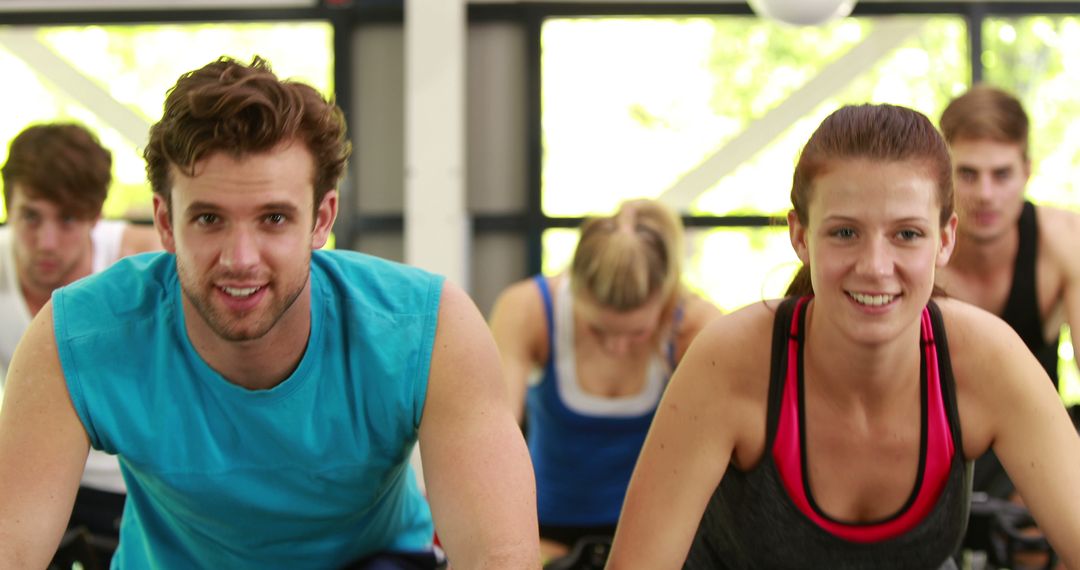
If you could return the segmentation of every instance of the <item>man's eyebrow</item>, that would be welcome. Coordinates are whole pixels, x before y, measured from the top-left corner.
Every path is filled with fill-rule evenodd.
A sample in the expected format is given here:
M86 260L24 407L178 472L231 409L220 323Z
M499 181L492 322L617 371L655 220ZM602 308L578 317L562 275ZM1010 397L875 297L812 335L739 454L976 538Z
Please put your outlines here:
M282 202L270 202L259 207L259 211L281 211L290 212L290 213L299 211L296 205L290 202L280 201Z
M202 201L194 201L185 207L185 212L189 213L195 211L216 211L220 209L217 205L210 202Z

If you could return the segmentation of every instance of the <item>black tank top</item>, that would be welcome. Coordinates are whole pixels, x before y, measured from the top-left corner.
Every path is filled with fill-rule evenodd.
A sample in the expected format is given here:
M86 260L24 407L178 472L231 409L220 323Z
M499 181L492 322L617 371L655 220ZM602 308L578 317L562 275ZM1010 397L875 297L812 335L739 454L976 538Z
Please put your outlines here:
M1025 202L1018 222L1019 242L1013 274L1012 285L1006 305L1001 317L1016 331L1044 368L1056 387L1058 383L1057 356L1059 337L1055 336L1052 342L1046 342L1044 335L1044 324L1041 317L1037 299L1036 276L1036 262L1038 250L1038 231L1035 207L1031 202Z
M776 459L785 453L777 448L782 415L791 412L785 409L793 400L802 408L802 348L806 333L794 337L792 330L805 331L805 313L796 297L782 302L775 318L767 415L766 449L758 465L746 472L730 466L707 506L683 569L775 569L798 568L871 569L956 568L952 557L960 545L966 527L970 497L970 465L964 459L953 377L940 311L932 301L927 306L929 322L924 326L922 374L922 422L919 472L912 495L899 512L885 520L862 525L827 520L834 528L845 526L856 535L870 527L884 528L909 515L913 505L925 500L924 493L933 492L937 495L921 515L887 538L846 538L820 524L828 515L807 513L788 490ZM938 491L926 491L934 485L922 480L927 461L928 419L934 411L928 392L938 393L937 410L951 438L952 455L936 486ZM798 399L785 401L785 388L791 368L796 366ZM788 354L793 340L796 346L795 363ZM937 366L928 365L927 355L936 355ZM804 433L800 408L798 431ZM935 379L940 390L927 389ZM805 469L805 453L801 454L801 469ZM813 505L807 483L805 495Z

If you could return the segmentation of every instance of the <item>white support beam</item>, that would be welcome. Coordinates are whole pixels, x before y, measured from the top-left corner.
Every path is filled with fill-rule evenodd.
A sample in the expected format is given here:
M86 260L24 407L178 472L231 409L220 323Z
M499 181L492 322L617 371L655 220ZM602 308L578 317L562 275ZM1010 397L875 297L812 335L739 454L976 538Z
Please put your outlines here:
M405 0L405 103L404 238L405 262L443 275L468 291L470 229L465 197L465 100L466 0ZM416 445L410 458L420 485L424 487L421 456Z
M406 0L405 5L405 244L405 262L441 274L468 290L470 230L465 198L465 94L466 0Z
M825 67L814 77L780 104L749 125L740 133L665 190L658 198L678 211L687 211L692 201L742 164L750 159L795 122L845 86L921 29L923 21L916 18L880 18L862 42Z
M88 78L77 69L36 38L35 28L0 28L0 44L14 55L25 61L37 73L73 100L80 103L103 120L139 149L145 145L151 123L132 109L119 102L107 91L98 84ZM18 87L6 86L10 89Z

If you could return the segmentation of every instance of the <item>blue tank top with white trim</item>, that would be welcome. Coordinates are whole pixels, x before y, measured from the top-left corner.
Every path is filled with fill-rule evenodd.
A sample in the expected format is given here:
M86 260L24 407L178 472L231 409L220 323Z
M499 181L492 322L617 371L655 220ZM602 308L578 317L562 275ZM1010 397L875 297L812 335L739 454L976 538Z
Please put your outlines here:
M667 363L659 354L650 365L645 387L640 394L621 398L604 398L584 393L577 382L572 333L572 299L566 279L555 302L544 277L537 275L534 279L543 299L548 330L549 354L539 381L528 388L526 398L528 444L536 476L539 522L543 525L572 526L591 526L614 525L618 520L628 483L664 388L674 364L674 342L668 342L666 348ZM681 317L681 308L676 315L676 323Z

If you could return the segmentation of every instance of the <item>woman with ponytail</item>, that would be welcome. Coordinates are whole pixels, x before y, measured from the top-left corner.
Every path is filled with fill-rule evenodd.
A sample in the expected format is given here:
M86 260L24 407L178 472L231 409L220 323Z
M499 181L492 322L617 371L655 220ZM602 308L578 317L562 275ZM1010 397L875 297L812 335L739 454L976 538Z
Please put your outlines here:
M556 277L537 276L509 286L495 303L490 322L501 355L513 409L525 426L537 480L539 519L546 553L558 556L584 536L612 536L629 478L657 405L669 377L696 333L720 311L708 302L686 290L682 282L683 228L677 215L659 202L642 199L625 202L612 217L593 217L584 222L569 271Z
M665 392L632 478L608 563L608 569L729 568L952 568L969 517L971 461L992 447L1016 484L1041 529L1069 568L1080 568L1080 493L1080 441L1046 373L1010 327L992 314L952 299L932 298L936 270L948 261L955 243L951 166L945 141L926 117L911 109L885 104L842 107L825 119L806 144L795 169L788 220L792 246L804 265L784 300L756 303L713 322L695 340Z

